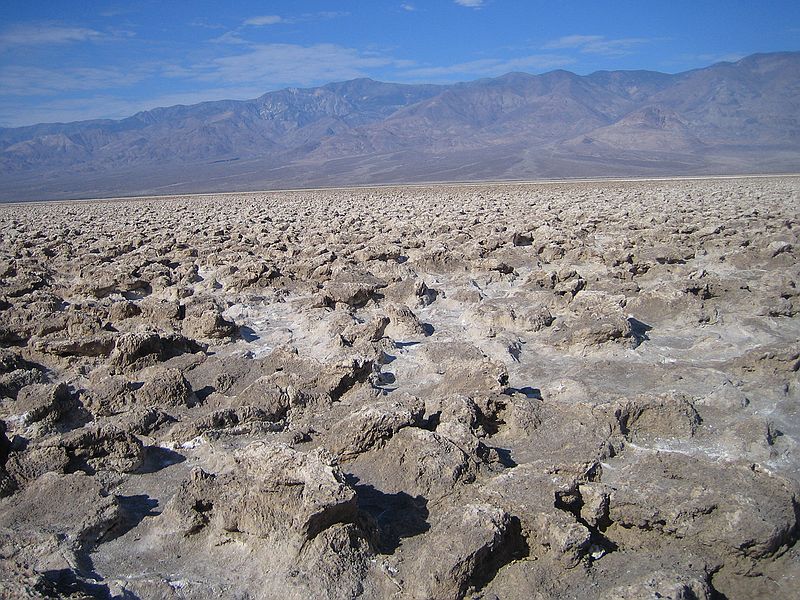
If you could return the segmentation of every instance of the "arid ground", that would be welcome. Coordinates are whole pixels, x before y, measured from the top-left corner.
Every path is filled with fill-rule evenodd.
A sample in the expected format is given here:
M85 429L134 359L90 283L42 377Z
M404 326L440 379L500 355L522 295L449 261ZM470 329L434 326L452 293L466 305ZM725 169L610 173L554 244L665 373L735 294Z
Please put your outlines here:
M102 598L326 598L503 599L620 598L727 599L793 597L800 584L799 527L800 443L800 177L408 187L0 205L0 497L0 597Z

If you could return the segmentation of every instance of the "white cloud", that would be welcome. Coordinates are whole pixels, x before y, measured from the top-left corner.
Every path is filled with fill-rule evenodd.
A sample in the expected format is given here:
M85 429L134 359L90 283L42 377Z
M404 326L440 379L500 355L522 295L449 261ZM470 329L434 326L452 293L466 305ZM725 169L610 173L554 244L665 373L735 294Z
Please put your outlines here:
M481 8L484 4L484 0L454 0L456 4L466 7L473 8Z
M746 56L746 53L731 52L729 53L712 53L693 55L684 55L684 59L698 62L710 65L721 62L737 62Z
M583 53L590 54L597 54L609 56L622 56L630 53L633 47L649 42L644 38L629 38L609 39L604 36L594 35L571 35L552 40L543 46L544 49L576 49Z
M349 16L351 12L345 11L320 11L315 13L305 13L301 15L295 20L302 21L327 20Z
M380 67L399 66L408 64L381 54L364 52L334 44L325 43L308 46L289 44L252 44L247 52L219 58L204 64L193 67L198 79L223 83L243 83L262 86L264 90L273 89L279 85L293 84L306 85L368 76L368 69Z
M142 69L83 68L53 69L21 66L8 66L0 68L0 97L15 96L55 95L67 92L94 90L130 86L142 80L148 74Z
M544 48L577 48L589 44L595 43L604 39L604 36L590 35L569 35L553 40L545 44Z
M501 75L513 71L551 69L565 66L575 62L572 58L556 55L532 55L507 59L493 58L483 59L445 66L415 68L406 71L402 74L409 79L447 79L451 76L464 76L473 77Z
M242 38L238 31L227 31L221 35L210 40L209 41L213 43L228 44L250 44L243 38Z
M189 104L209 100L237 98L255 98L268 91L290 86L309 86L374 75L377 69L406 69L415 66L412 61L397 59L385 53L368 51L331 44L302 45L286 44L249 44L225 47L232 54L197 63L151 63L138 65L134 68L74 68L68 69L32 68L20 66L0 66L0 123L9 127L39 122L67 121L98 118L121 118L145 109L182 103ZM139 83L154 77L160 77L186 90L148 98L138 98Z
M110 18L117 17L122 15L131 14L137 12L137 8L129 6L127 7L121 7L110 7L103 10L98 13L101 17Z
M409 3L401 3L400 7L404 10L409 12L413 12L417 10L415 6Z
M296 16L284 17L276 15L265 15L253 17L246 20L241 24L244 26L264 26L273 25L281 23L289 24L329 20L347 16L351 13L344 11L321 11L312 13L303 13Z
M248 27L260 27L281 24L294 24L334 19L349 15L351 13L339 11L324 11L313 13L306 13L296 16L283 17L278 15L264 15L252 17L242 22L241 25L214 38L208 41L214 43L237 44L251 45L251 43L243 37ZM192 25L203 27L210 29L217 29L221 27L214 25L208 25L201 21L192 21Z
M277 24L283 22L283 18L277 15L263 15L250 18L244 21L242 25L255 26L264 26Z
M95 119L122 119L143 111L159 107L167 107L179 104L189 105L207 101L235 99L253 99L263 94L264 90L246 87L204 88L196 91L172 93L143 99L131 99L108 95L97 94L84 98L75 98L55 99L33 105L18 103L3 103L0 107L0 127L14 127L47 122L68 122Z
M6 29L0 33L0 49L27 46L62 44L95 40L103 38L104 34L92 29L76 27L70 27L49 23L18 25Z
M195 27L212 30L224 30L227 28L225 26L218 24L212 23L202 18L196 18L189 22L189 26Z

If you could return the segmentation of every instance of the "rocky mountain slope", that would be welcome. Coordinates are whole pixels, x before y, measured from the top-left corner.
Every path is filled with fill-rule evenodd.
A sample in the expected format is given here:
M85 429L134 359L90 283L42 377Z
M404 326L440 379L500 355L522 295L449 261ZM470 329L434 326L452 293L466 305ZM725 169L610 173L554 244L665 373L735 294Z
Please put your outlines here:
M800 53L757 54L738 61L673 75L643 71L598 72L584 77L563 70L537 75L513 73L497 78L444 86L391 84L362 79L310 89L290 89L269 93L251 101L223 101L150 110L120 121L93 121L0 129L0 172L4 181L0 194L3 200L111 195L416 181L596 176L658 175L797 171L800 161Z

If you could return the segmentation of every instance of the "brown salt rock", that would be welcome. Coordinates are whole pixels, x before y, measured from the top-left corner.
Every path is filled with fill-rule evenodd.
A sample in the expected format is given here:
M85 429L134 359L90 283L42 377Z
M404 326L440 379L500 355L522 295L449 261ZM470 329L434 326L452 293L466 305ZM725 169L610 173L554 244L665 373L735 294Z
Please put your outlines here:
M503 418L507 425L500 431L500 439L526 439L525 452L533 456L544 457L556 463L578 462L584 460L603 460L616 454L626 445L618 416L619 406L611 403L598 405L588 402L553 401L530 398L516 392L509 398Z
M173 440L184 442L195 438L207 432L224 432L230 435L239 435L244 434L255 435L278 431L282 431L285 427L284 423L280 421L275 422L274 415L258 407L244 405L219 409L190 421L181 423L170 431L170 436Z
M23 450L11 453L6 464L7 471L17 483L23 485L38 478L48 472L65 473L70 463L70 458L65 448L45 443L40 445L31 445Z
M236 396L235 402L236 406L245 406L257 409L266 421L279 421L285 417L291 405L290 398L286 390L277 384L275 374L259 378Z
M556 462L548 458L522 464L495 477L482 488L481 495L507 512L519 517L521 529L530 547L531 555L548 559L558 565L559 570L572 569L579 565L589 552L592 542L591 531L577 518L583 501L580 491L581 487L599 481L602 471L598 462Z
M341 304L356 308L365 306L379 289L386 287L386 282L369 274L339 274L326 282L322 289L323 304L331 306Z
M327 528L336 523L355 521L357 512L355 491L344 482L344 476L329 453L319 449L306 453L296 451L283 444L270 445L263 442L255 442L234 454L234 468L229 473L214 475L195 469L167 505L161 518L166 528L186 536L198 533L206 527L215 532L234 532L287 544L296 551Z
M204 350L202 346L178 334L171 333L163 334L153 331L141 331L122 334L117 338L114 349L110 357L110 363L115 367L127 370L134 370L153 365L172 357L185 353L192 353Z
M89 426L71 432L53 444L64 448L70 458L70 463L77 470L92 472L100 470L106 470L125 473L133 472L144 463L144 448L142 442L133 434L118 427L109 425Z
M176 418L169 414L157 408L138 408L138 407L128 413L119 425L124 430L136 436L144 436L151 435L166 425L176 422Z
M483 325L483 334L489 337L493 337L503 331L522 333L535 333L551 325L554 319L547 306L520 306L515 302L503 302L496 300L484 300L469 308L464 315L464 321L472 326L478 324Z
M702 577L694 577L690 574L671 571L657 570L635 582L614 587L600 596L601 600L639 600L645 598L668 598L674 600L711 600L715 597L708 583Z
M192 389L180 370L175 368L156 367L146 377L146 382L135 393L137 406L169 408L184 406L190 406L192 402Z
M427 543L409 564L404 564L401 573L409 588L406 592L407 597L422 600L457 600L464 597L474 576L490 562L493 556L504 550L510 541L511 518L505 511L489 504L471 504L456 506L446 512L427 535Z
M793 541L797 525L797 485L782 478L768 474L756 467L705 461L674 453L647 453L636 454L631 460L611 471L603 481L612 487L609 515L611 522L625 529L618 531L622 539L627 539L626 531L639 531L643 541L652 532L681 540L686 547L741 574L751 568L754 560L774 555ZM615 534L608 532L612 541Z
M130 410L135 402L135 392L137 388L137 384L126 377L120 376L105 376L96 381L93 381L80 391L81 402L96 416L109 416Z
M469 456L477 459L486 455L486 450L478 438L487 436L481 422L485 419L481 410L473 399L463 395L449 395L436 402L429 402L426 407L426 414L437 414L438 422L435 430L437 434L442 436L453 442Z
M385 330L387 335L396 340L403 340L426 337L426 333L425 329L419 319L409 307L403 304L391 304L385 308L390 321Z
M28 486L19 493L3 500L0 512L0 539L13 535L15 559L27 564L36 572L70 570L79 563L79 557L92 549L100 539L121 522L121 511L117 497L111 494L94 478L81 473L65 475L54 473L46 473L37 479L35 485ZM0 546L9 548L8 539L1 539ZM4 579L3 566L0 566L0 579Z
M350 356L339 361L322 363L314 359L302 356L298 352L296 348L286 347L278 347L264 359L260 367L261 371L270 377L270 381L283 390L293 390L291 403L301 405L304 397L310 399L327 397L329 401L338 401L341 396L360 383L366 382L373 371L374 359L361 356Z
M362 323L358 322L352 323L341 331L340 338L344 345L349 346L368 344L380 341L384 336L385 330L390 321L389 317L383 315L379 315L366 322Z
M612 342L635 348L639 342L623 309L626 303L624 296L609 296L601 292L581 292L570 306L570 312L564 319L564 325L554 330L549 330L551 338L556 345L563 347L573 347L586 350Z
M219 281L229 290L233 292L240 292L250 288L265 287L269 286L272 280L280 276L280 271L274 265L267 262L255 261L249 261L235 267L232 272L226 275L218 276Z
M327 437L329 441L326 445L335 454L345 459L381 446L402 428L418 425L425 409L425 404L418 398L407 394L398 399L379 402L361 408L333 425Z
M67 417L76 409L78 405L68 385L64 383L55 385L41 384L34 384L21 389L13 406L13 413L23 415L23 422L27 425L37 423L46 428L52 427L58 422Z
M455 443L438 433L415 427L404 427L398 431L383 446L361 454L348 464L348 470L357 475L360 479L387 494L402 493L431 500L441 498L453 492L456 487L474 482L478 472L478 459L470 456Z
M147 298L136 304L140 311L141 320L149 326L160 328L167 330L175 329L178 325L182 316L182 308L180 304L177 300L168 300L161 298Z
M508 370L504 364L490 358L472 344L453 342L428 342L420 347L420 352L426 361L435 366L437 372L446 376L444 381L434 392L443 394L457 394L472 395L476 393L490 394L494 392L501 393L505 391L508 381Z
M237 333L238 329L235 323L225 318L221 313L217 307L205 309L198 314L187 314L183 321L182 328L183 333L189 337L194 339L211 340L222 340L229 339Z
M11 473L9 473L7 466L11 444L6 435L6 426L4 421L0 420L0 498L11 494L17 488L17 483Z
M93 273L84 273L85 280L73 287L73 294L88 296L98 299L104 298L113 294L119 294L132 293L149 294L151 290L151 286L146 280L121 273L112 273L102 272L101 274Z
M44 380L44 374L39 368L20 368L0 373L0 398L5 397L16 398L19 390L29 385L40 383Z
M618 417L622 429L627 439L637 443L652 441L658 439L684 439L692 437L696 432L702 421L691 399L684 394L672 393L656 397L648 396L641 396L625 402L619 410Z
M109 310L109 319L115 323L138 316L143 312L136 303L125 300L113 302Z
M109 355L114 347L114 337L110 334L102 334L80 339L39 339L31 341L31 345L36 351L61 357L79 356L80 357L105 357Z

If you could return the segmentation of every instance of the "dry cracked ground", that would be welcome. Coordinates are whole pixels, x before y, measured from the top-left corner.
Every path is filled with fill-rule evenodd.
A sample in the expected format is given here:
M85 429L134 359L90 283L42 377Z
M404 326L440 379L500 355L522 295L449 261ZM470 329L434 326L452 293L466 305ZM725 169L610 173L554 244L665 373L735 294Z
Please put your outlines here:
M800 582L798 481L800 326L800 177L741 179L378 188L1 206L0 221L0 593L3 597L136 598L332 598L494 599L619 598L723 599L796 597Z

